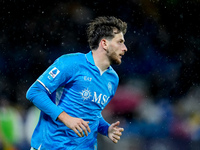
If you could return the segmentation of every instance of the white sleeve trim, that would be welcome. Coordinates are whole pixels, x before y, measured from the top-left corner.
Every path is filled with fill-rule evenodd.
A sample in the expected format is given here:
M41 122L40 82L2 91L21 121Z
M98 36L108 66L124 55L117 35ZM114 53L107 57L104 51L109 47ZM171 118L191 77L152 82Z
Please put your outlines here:
M40 80L36 80L50 93L48 94L51 94L50 90L46 87L44 83L43 84Z

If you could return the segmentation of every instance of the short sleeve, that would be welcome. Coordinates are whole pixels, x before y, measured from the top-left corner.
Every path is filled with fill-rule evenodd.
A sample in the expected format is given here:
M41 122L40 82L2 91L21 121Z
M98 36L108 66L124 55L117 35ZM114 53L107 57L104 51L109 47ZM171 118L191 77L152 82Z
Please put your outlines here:
M50 94L54 92L58 87L63 85L72 80L76 67L76 63L78 59L78 54L68 54L60 57L40 76L37 81L41 83L46 89Z

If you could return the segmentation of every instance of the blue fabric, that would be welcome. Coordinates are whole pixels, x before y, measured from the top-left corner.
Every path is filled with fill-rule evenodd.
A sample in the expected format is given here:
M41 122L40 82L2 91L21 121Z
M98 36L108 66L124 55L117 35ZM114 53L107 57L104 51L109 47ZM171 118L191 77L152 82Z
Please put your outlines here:
M35 104L39 108L42 110L38 124L33 134L31 144L32 147L37 148L41 145L41 149L52 149L86 149L88 150L97 148L97 134L98 132L104 135L107 135L109 125L103 118L101 114L102 111L112 98L116 91L118 84L119 80L118 76L111 66L102 74L98 68L95 64L93 59L92 52L86 54L80 53L76 53L64 55L57 59L38 79L30 88L27 93L27 98ZM72 130L67 127L61 122L56 120L57 116L63 111L64 111L73 117L81 118L86 121L89 121L89 124L91 131L87 137L85 136L81 138L76 135Z
M103 117L101 117L99 121L98 132L103 135L108 136L108 129L110 125L110 124L105 121Z
M53 120L56 120L58 116L63 110L54 104L51 100L49 96L49 95L44 87L37 81L29 88L29 90L27 92L27 96L26 94L27 99L28 99L36 106L42 111L49 115Z

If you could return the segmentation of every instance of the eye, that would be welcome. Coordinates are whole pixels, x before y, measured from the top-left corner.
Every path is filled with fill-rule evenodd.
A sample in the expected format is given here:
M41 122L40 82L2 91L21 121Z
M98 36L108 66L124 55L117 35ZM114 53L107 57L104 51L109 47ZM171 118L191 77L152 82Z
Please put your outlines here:
M124 43L124 41L122 40L120 40L119 43Z

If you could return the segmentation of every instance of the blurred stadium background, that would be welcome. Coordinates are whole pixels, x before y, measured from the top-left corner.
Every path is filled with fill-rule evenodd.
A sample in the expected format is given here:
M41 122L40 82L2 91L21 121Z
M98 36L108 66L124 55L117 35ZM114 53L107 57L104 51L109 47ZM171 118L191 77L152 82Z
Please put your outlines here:
M119 144L114 144L106 138L100 135L98 145L100 150L185 150L200 150L200 72L199 74L200 63L200 0L144 0L110 1L106 0L86 2L87 1L67 0L48 1L34 0L30 1L20 0L0 0L0 114L0 150L26 150L30 148L30 138L37 121L39 114L39 110L32 105L25 97L26 92L29 87L48 66L58 57L63 54L74 52L88 52L89 50L85 31L87 22L92 19L98 16L106 15L119 17L128 23L128 30L125 36L126 43L128 50L127 54L123 58L123 63L119 66L113 66L120 76L120 83L116 95L103 112L105 119L109 122L120 120L122 126L125 130Z

